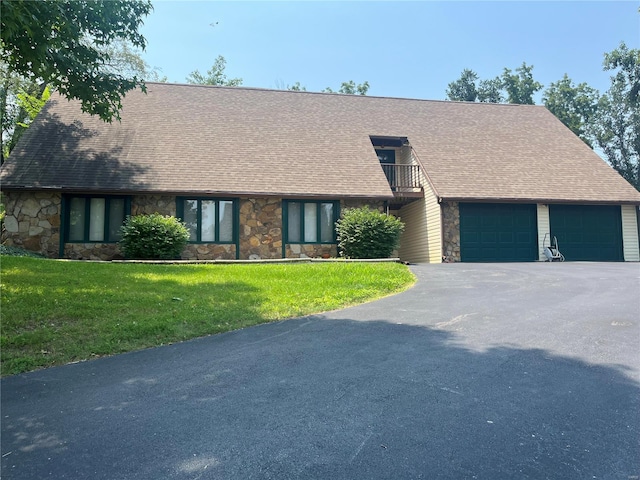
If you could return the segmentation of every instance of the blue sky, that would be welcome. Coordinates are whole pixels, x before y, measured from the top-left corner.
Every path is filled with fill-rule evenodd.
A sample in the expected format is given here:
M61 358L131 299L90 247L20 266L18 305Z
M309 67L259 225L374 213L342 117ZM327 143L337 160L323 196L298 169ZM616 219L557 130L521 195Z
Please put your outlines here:
M275 2L155 0L153 13L146 18L142 32L149 42L143 57L151 65L160 68L170 82L183 83L190 72L197 69L204 73L219 54L226 58L228 77L242 77L244 87L280 88L298 81L310 91L319 91L329 86L337 90L343 80L370 81L369 95L431 99L444 99L448 83L458 78L465 67L475 70L481 78L492 78L501 73L504 67L515 69L524 61L534 65L534 78L545 85L558 80L566 73L576 82L585 82L602 92L609 87L609 73L602 71L603 54L614 49L624 40L630 48L640 48L640 18L638 1L497 2L425 1L395 2L302 2Z

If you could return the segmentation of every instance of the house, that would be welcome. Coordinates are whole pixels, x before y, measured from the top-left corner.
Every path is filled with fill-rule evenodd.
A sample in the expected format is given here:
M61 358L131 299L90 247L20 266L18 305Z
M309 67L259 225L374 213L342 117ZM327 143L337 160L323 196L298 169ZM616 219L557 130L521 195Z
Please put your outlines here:
M566 260L639 261L637 208L640 194L543 106L448 102L244 88L162 84L148 84L148 93L130 92L123 101L122 121L108 124L81 112L79 104L54 95L25 134L2 168L0 180L6 211L3 242L56 257L83 259L121 258L117 245L120 225L127 215L158 212L182 217L191 231L191 241L182 254L185 259L239 259L311 257L337 253L334 223L345 208L367 205L400 216L406 225L398 252L402 260L414 262L465 261L543 261L543 245L556 235Z

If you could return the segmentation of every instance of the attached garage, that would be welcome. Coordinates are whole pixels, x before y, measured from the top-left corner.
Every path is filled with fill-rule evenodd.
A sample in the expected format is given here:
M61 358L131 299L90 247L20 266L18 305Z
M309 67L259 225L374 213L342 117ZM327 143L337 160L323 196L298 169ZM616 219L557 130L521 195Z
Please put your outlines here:
M556 236L558 240L560 250L567 261L624 261L623 250L621 212L620 206L585 205L549 205L549 216L551 235Z
M524 204L461 203L459 207L460 217L460 253L462 262L517 262L534 261L538 259L537 242L537 222L536 205Z

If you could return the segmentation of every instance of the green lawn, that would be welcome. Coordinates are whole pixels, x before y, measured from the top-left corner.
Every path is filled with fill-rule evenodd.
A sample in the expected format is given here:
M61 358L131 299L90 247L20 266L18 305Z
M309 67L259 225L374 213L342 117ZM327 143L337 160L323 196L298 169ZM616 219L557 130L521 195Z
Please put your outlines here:
M70 262L20 257L1 256L1 345L2 375L14 374L39 368L175 342L206 335L220 333L266 322L336 309L360 303L404 290L414 283L414 277L405 266L394 263L353 263L170 265Z

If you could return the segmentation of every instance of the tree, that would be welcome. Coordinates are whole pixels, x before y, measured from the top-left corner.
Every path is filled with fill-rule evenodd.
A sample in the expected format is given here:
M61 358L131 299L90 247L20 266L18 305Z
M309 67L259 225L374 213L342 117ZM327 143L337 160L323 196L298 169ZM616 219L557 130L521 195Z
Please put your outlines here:
M503 86L502 81L498 76L496 78L488 80L483 80L479 82L478 91L478 96L477 101L485 103L504 103L505 101L502 91Z
M6 63L0 61L0 121L1 131L0 164L6 158L17 142L30 120L30 113L25 108L29 103L28 98L36 98L43 95L46 87L35 81L26 79L12 71Z
M228 79L225 73L226 65L226 60L221 54L215 60L211 68L207 72L205 76L197 70L192 71L187 78L186 81L191 84L226 86L241 86L243 81L242 78L234 78Z
M473 70L465 69L462 72L461 77L457 80L448 84L447 95L448 100L455 101L463 101L474 102L478 100L478 91L475 83L478 81L478 75Z
M351 80L346 82L342 82L340 89L336 92L329 87L325 88L322 92L327 93L335 93L355 95L355 94L362 95L366 95L370 87L368 81L356 85L354 81Z
M507 92L507 103L518 104L534 104L533 95L544 87L542 84L534 80L532 75L533 65L529 66L524 63L516 69L516 73L512 73L510 69L505 68L501 77L503 89Z
M0 164L9 155L26 129L40 111L51 94L51 87L43 82L26 78L11 70L7 64L0 61L0 110L2 130L2 139ZM150 67L142 58L139 51L124 41L117 41L110 45L101 47L108 54L109 63L104 66L106 71L131 78L135 76L144 80L164 82L167 78L160 76L159 69Z
M566 73L561 80L551 83L544 93L542 99L545 106L552 113L587 144L592 147L592 137L589 131L590 126L598 109L598 104L600 96L598 91L592 88L585 83L581 83L576 86Z
M505 68L502 75L492 79L480 80L475 71L468 69L464 69L459 79L449 84L446 92L448 100L493 103L505 103L533 104L533 94L542 89L543 85L533 79L532 72L533 66L528 66L523 62L522 66L518 67L515 74L509 69Z
M144 49L146 45L145 37L138 32L143 17L152 11L151 0L42 0L38 1L20 0L2 1L2 16L0 22L0 60L7 65L10 71L29 80L48 85L67 98L80 100L83 111L96 115L108 122L119 118L122 97L129 91L137 87L145 90L143 81L135 76L131 78L108 71L110 56L104 47L120 39L128 42L135 47Z
M161 69L157 67L151 67L142 57L142 51L124 40L118 40L104 47L105 52L109 58L109 62L105 66L107 71L130 78L135 77L142 79L143 81L160 82L167 82L167 77L161 74Z
M299 81L298 80L295 84L291 85L292 86L287 85L286 89L292 91L306 91L306 87L302 85L301 85Z
M590 131L597 145L602 150L608 161L620 174L640 191L640 173L639 169L640 145L640 49L628 49L623 41L617 49L605 54L603 65L605 71L617 71L611 77L611 87L600 99L597 112L591 126Z

